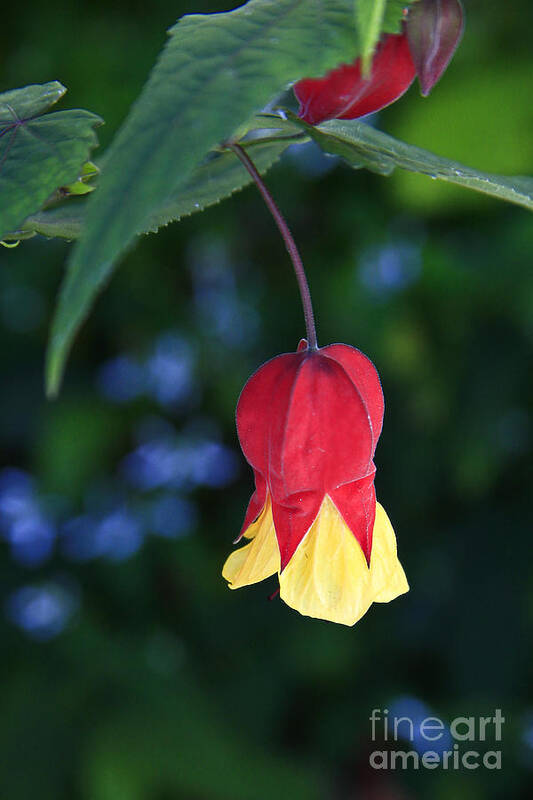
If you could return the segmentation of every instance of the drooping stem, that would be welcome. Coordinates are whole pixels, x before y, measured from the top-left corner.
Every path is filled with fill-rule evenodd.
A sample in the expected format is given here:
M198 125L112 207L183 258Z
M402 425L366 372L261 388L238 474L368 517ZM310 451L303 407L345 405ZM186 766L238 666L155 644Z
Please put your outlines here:
M242 146L234 142L229 142L225 145L232 150L247 170L260 192L275 221L283 239L292 262L300 293L304 314L308 348L314 350L318 348L314 316L310 292L304 267L291 232L283 216L258 172L253 162Z

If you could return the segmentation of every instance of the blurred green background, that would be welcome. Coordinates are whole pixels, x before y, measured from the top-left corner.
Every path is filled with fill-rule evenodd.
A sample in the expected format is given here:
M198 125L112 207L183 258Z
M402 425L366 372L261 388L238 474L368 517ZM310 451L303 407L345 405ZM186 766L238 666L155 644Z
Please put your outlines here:
M230 593L219 575L252 489L251 473L237 449L234 406L246 378L266 358L293 349L304 332L295 281L272 221L253 189L138 242L101 298L75 346L61 397L50 404L42 394L46 334L69 245L37 238L0 253L0 636L0 797L5 800L266 800L530 797L533 763L531 493L531 350L533 335L533 217L526 211L418 176L397 174L390 179L350 170L310 146L286 154L267 179L289 220L308 268L322 344L341 340L360 347L379 367L386 399L385 427L377 452L377 491L394 524L411 592L389 605L377 605L352 629L301 617L278 601L267 602L273 582ZM533 174L533 113L532 4L527 0L492 4L466 1L467 30L453 64L428 100L414 89L377 119L387 133L488 171ZM0 90L58 79L70 89L62 107L85 107L106 118L99 133L103 151L128 111L164 41L164 31L183 13L226 10L238 4L177 0L30 3L3 6L0 33ZM368 754L395 745L372 739L369 718L373 707L413 718L491 715L500 707L505 718L502 743L472 742L472 750L502 749L503 770L372 770ZM402 739L395 749L428 748Z

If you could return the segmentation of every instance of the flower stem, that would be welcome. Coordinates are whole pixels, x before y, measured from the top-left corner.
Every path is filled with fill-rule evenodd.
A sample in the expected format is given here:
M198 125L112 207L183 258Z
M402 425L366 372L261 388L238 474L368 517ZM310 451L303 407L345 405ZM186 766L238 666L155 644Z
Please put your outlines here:
M234 142L229 142L225 145L234 152L253 179L274 219L280 232L292 262L299 288L305 321L308 348L314 350L318 348L314 316L310 292L304 267L291 232L284 218L258 172L253 162L242 146Z

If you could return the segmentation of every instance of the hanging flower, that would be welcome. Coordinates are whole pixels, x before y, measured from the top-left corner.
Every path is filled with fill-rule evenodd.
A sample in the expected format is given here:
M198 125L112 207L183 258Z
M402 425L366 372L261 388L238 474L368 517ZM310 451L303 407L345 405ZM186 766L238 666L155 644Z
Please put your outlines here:
M350 64L343 64L319 78L305 78L294 84L294 92L300 104L298 115L309 124L316 125L330 119L355 119L380 110L402 96L418 74L422 93L425 97L440 78L448 65L459 42L463 31L463 13L460 0L418 0L408 8L402 34L385 34L378 43L373 58L369 76L363 76L360 57Z
M296 353L277 356L258 369L243 388L237 407L237 428L242 450L254 472L256 489L249 504L240 536L251 541L231 554L224 565L223 575L233 590L278 574L281 599L304 615L352 626L367 611L372 602L387 602L408 590L407 580L397 557L395 535L385 510L376 500L374 485L375 468L373 458L383 419L383 396L379 377L371 361L357 349L340 343L312 350L303 339Z

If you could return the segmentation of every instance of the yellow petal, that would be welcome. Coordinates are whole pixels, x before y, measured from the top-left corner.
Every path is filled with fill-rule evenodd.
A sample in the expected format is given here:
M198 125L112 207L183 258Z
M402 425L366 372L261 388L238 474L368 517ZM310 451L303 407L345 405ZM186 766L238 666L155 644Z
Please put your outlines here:
M353 625L367 610L372 601L369 595L370 575L363 551L330 498L326 495L316 518L286 567L280 576L280 596L287 604L305 615L349 625Z
M395 534L389 519L381 503L376 503L376 515L373 533L373 540L370 566L372 587L374 594L374 602L388 602L409 590L409 586L403 569L397 557L397 548Z
M404 573L397 559L394 532L382 507L377 504L373 547L370 570L360 545L349 529L330 497L326 495L315 520L280 577L280 596L287 604L304 615L348 625L352 625L362 617L374 600L385 602L408 589Z
M280 555L273 522L270 497L268 495L261 513L256 521L250 525L244 535L253 541L231 553L224 565L222 575L228 581L230 589L235 589L258 582L280 571Z

